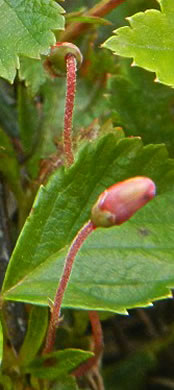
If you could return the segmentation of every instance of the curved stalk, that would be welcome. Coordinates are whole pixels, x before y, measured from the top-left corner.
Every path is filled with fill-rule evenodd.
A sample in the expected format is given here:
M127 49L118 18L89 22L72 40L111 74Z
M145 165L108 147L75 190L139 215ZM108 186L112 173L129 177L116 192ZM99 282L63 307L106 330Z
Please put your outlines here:
M65 290L68 284L72 269L73 264L76 256L83 243L88 236L95 228L90 219L82 228L78 233L72 243L66 258L64 267L63 271L58 288L55 295L54 302L51 313L51 317L47 334L45 347L43 352L48 353L52 351L55 342L56 330L58 327L60 319L60 311L62 303Z
M77 377L81 376L83 375L93 367L97 366L102 354L103 350L103 334L101 324L98 313L95 311L88 311L88 314L90 321L92 329L92 333L94 341L94 356L90 358L87 362L83 363L73 371L73 375Z

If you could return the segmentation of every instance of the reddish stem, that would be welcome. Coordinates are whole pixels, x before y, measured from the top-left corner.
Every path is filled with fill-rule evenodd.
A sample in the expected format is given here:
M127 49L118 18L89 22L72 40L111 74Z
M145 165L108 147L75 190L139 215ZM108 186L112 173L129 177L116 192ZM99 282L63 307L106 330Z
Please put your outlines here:
M54 300L54 302L51 313L51 317L47 334L45 347L43 352L48 353L52 351L54 345L56 333L56 329L58 328L59 323L60 311L62 303L65 290L69 281L72 269L73 263L77 253L81 247L83 243L88 236L95 228L90 219L82 228L78 233L72 243L66 258L64 267L60 282Z
M126 0L107 0L109 1L103 0L97 4L88 12L89 14L90 15L98 17L102 17L109 13L110 12L125 1Z
M121 4L127 0L102 0L88 11L83 14L86 16L103 17L114 9ZM91 28L91 25L88 23L70 23L64 32L63 31L60 37L61 42L62 41L72 41L77 38L83 33L87 30Z
M103 334L101 324L98 313L95 311L89 311L88 313L91 324L93 337L94 337L95 348L94 353L95 351L96 361L99 358L102 352L103 348Z
M84 375L86 372L97 364L101 356L103 349L103 336L102 329L98 313L95 311L89 311L88 313L92 329L92 333L94 340L94 351L95 355L86 362L82 364L76 369L73 371L73 375L77 377Z
M65 107L64 120L64 149L66 162L68 166L71 166L74 161L74 158L72 148L72 140L71 136L72 130L72 121L74 105L76 86L76 67L77 63L76 59L74 55L70 53L66 57L65 61L66 61L67 80L66 99Z

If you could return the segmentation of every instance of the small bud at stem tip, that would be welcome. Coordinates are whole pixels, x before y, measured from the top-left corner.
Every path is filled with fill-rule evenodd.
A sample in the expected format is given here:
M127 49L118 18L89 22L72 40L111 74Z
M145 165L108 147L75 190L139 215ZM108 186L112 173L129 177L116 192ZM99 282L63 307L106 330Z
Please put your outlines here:
M97 201L93 207L91 213L91 220L96 227L108 227L121 224L128 220L132 215L147 203L155 196L156 192L156 188L154 182L150 179L146 177L139 176L117 183L106 190L100 195Z

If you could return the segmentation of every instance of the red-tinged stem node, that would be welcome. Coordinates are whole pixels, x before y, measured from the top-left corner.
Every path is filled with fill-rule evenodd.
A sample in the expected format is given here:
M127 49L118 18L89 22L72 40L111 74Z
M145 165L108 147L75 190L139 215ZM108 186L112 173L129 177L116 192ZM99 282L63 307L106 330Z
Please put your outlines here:
M89 220L82 228L77 235L73 241L66 258L64 267L63 271L58 288L55 295L54 302L51 312L51 317L47 334L45 347L43 353L48 353L52 351L54 345L56 333L56 329L58 328L60 317L60 311L62 303L65 290L68 284L72 269L73 264L77 253L81 247L83 243L88 236L95 228L92 222Z

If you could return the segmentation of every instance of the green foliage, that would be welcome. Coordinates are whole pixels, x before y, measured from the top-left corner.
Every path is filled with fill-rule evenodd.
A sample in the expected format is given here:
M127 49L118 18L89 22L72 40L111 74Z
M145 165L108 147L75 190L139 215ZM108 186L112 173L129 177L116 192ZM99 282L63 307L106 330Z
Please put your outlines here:
M173 211L173 193L168 193L158 197L143 209L129 222L123 226L106 229L99 229L89 237L77 257L69 285L65 295L64 306L69 307L78 307L84 309L96 309L122 313L126 313L126 309L141 306L145 306L150 304L152 300L172 296L169 288L174 286L174 265L172 260L174 251L172 241L174 212ZM47 260L37 267L22 279L18 280L15 285L4 291L4 298L40 304L48 305L48 298L53 299L58 279L61 274L66 251L61 251L47 257ZM13 275L11 270L9 274L9 282ZM161 216L157 215L160 207ZM165 214L165 221L162 219ZM166 203L168 206L166 212ZM81 271L83 268L83 276Z
M174 86L174 38L173 18L174 10L173 0L125 0L109 12L114 3L109 0L87 0L65 1L62 8L57 0L0 0L0 76L10 82L0 79L0 267L3 284L0 295L2 328L0 325L0 359L1 363L0 386L7 390L87 390L103 388L100 374L104 376L105 390L140 390L173 387L174 310L171 290L174 286L174 247L173 242L174 222L174 90L169 86ZM90 219L91 209L101 192L115 183L138 175L147 176L155 182L157 189L157 196L126 223L112 228L97 228L86 240L76 257L72 273L63 301L59 324L55 337L54 352L45 354L45 341L56 289L59 284L67 252L78 231ZM83 62L77 73L77 89L74 111L72 138L74 158L73 166L67 168L63 142L64 113L66 90L66 77L52 78L48 73L50 47L57 41L68 41L77 45L83 53ZM92 323L92 310L98 312L104 332L105 354L100 369L96 357L90 351L98 352L97 342L99 335L96 324ZM83 377L76 380L74 370L84 362L88 368L92 362L96 363ZM141 66L147 70L131 66L131 60L114 56L113 52L124 57L133 58L133 65ZM64 12L63 7L66 11L66 26L64 32ZM114 27L116 35L109 38ZM154 83L155 76L159 82L166 84Z
M28 87L30 92L32 96L36 95L40 88L45 82L48 76L43 66L43 62L40 60L29 58L23 57L22 56L20 60L20 64L19 75L20 79L25 81L25 85Z
M130 24L130 27L126 26L114 31L116 35L108 39L103 45L103 47L110 49L116 54L128 57L133 57L134 60L133 65L138 65L150 71L156 72L156 81L158 81L168 85L174 86L174 74L173 76L174 58L173 53L174 47L173 34L174 36L173 19L174 11L173 0L158 0L161 8L161 12L154 9L144 12L140 12L132 16L127 18Z
M47 328L48 322L48 314L47 310L42 307L38 307L34 306L31 310L30 316L29 317L27 333L25 337L25 339L20 351L19 356L20 365L25 366L29 364L32 361L39 350L41 346L45 336ZM31 342L32 339L32 344Z
M20 201L23 195L23 193L20 181L20 175L19 164L16 158L16 154L13 147L11 140L1 128L0 131L0 171L6 179L10 187L16 196L16 198Z
M3 387L4 390L12 390L12 383L10 377L9 377L5 375L0 375L0 383Z
M90 210L98 195L107 187L117 181L140 174L149 176L156 182L158 194L173 189L174 167L174 160L167 160L167 153L165 147L156 145L143 146L140 139L132 138L120 139L111 134L103 137L93 145L89 145L83 148L75 165L67 171L62 168L53 174L46 187L41 187L30 214L19 239L6 274L3 290L5 299L15 299L33 303L48 304L48 298L53 298L58 278L54 276L60 274L65 253L61 251L73 238L80 228L90 217ZM143 284L139 289L135 288L135 296L122 292L115 294L115 284L113 290L113 299L111 299L112 281L117 279L117 269L120 269L120 262L115 269L116 275L110 272L116 262L116 258L120 259L116 252L117 244L117 236L120 228L121 243L124 235L124 227L111 230L103 231L101 241L99 237L95 239L97 245L109 242L113 243L113 235L108 240L107 235L112 234L116 235L116 248L112 251L103 256L103 249L94 254L94 258L91 263L92 254L88 257L82 256L83 262L78 262L79 268L74 272L75 282L73 282L73 275L69 287L70 293L64 303L66 306L86 308L97 308L103 310L123 311L128 307L145 304L155 298L168 294L168 290L160 284L152 283L147 287ZM105 293L105 299L101 299L103 284L101 282L106 274L108 275L107 282L108 289ZM151 215L154 209L156 200L149 207L149 218L148 214L148 205L146 209L147 218L151 219ZM87 267L81 287L80 276L80 269ZM148 264L141 254L142 266ZM145 269L140 269L140 279L145 273ZM140 265L141 261L138 256L137 265ZM149 256L149 251L146 252L145 258ZM133 262L132 253L129 260ZM90 280L95 287L93 291ZM128 301L130 296L132 297L132 302ZM125 227L127 240L129 238ZM153 253L148 260L153 259ZM84 302L84 296L89 297ZM100 273L95 271L99 267ZM106 264L102 263L107 258ZM142 244L141 234L139 238ZM130 237L134 232L131 230ZM137 246L136 242L132 247ZM121 264L125 265L121 259Z
M36 358L26 369L26 373L30 373L39 378L53 380L64 376L72 371L83 362L89 358L93 355L92 353L79 350L67 349L63 351L56 351L42 357Z
M120 74L109 79L108 88L110 106L112 110L112 117L116 126L122 126L127 136L141 136L145 144L152 143L158 144L161 143L165 143L172 157L174 154L174 133L173 129L174 117L173 109L174 97L174 93L173 89L167 87L153 82L154 75L141 69L130 67L130 61L125 60L120 62L121 74Z
M1 321L0 323L0 364L1 366L3 355L3 331Z
M126 360L118 365L111 365L106 371L104 376L107 386L107 390L112 390L113 386L117 386L117 390L139 390L143 388L144 379L147 372L151 370L155 367L157 362L155 356L151 351L147 350L142 350L137 353L133 354Z
M19 130L19 134L23 150L23 152L27 155L31 155L32 153L32 149L37 147L39 135L40 118L39 111L33 101L28 94L28 90L21 84L19 84L18 89L18 116ZM26 118L28 118L27 122Z
M19 55L26 56L32 58L40 58L40 54L46 54L50 45L55 43L55 39L52 30L55 29L62 29L64 25L64 19L62 15L63 11L62 7L52 0L47 1L43 0L39 1L35 0L16 0L14 4L13 0L8 1L2 0L0 6L0 59L1 57L0 65L0 76L5 78L12 82L14 79L16 72L16 68L19 68Z
M79 16L78 13L76 14L68 14L70 15L66 18L68 21L75 22L80 22L92 24L108 25L112 24L110 22L105 19L97 17L91 16L84 16L86 15Z

